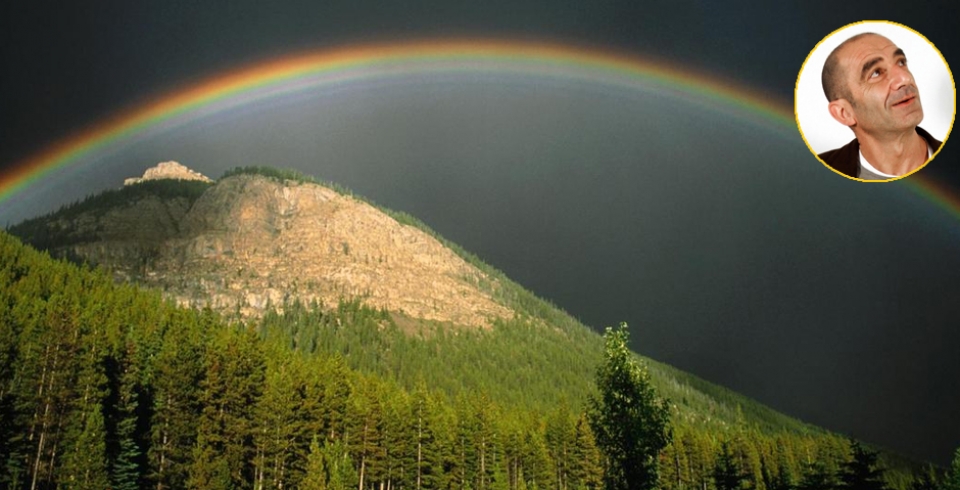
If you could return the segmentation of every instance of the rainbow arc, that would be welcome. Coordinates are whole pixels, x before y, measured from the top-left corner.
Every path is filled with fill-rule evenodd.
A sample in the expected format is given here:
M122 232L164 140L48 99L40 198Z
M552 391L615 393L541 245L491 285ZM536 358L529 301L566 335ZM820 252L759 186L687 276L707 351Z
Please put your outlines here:
M719 106L748 113L760 120L784 130L795 129L792 109L753 90L664 63L610 52L552 44L514 41L457 40L361 46L327 50L285 57L229 72L174 92L95 124L43 150L0 175L0 204L21 192L50 173L69 166L112 144L147 134L152 129L181 124L214 113L254 102L320 87L347 87L361 82L426 73L512 72L565 79L579 79L629 87L650 86L715 103ZM943 187L918 174L901 182L960 219L960 200Z

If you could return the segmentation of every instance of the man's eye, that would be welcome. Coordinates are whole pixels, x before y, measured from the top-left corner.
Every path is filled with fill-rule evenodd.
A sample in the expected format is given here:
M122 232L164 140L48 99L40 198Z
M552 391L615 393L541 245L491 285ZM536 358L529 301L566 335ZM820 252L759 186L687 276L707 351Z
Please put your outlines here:
M902 59L898 61L899 66L906 66L907 63L905 59Z
M870 78L875 78L879 76L881 72L878 68L877 70L875 70L871 73Z

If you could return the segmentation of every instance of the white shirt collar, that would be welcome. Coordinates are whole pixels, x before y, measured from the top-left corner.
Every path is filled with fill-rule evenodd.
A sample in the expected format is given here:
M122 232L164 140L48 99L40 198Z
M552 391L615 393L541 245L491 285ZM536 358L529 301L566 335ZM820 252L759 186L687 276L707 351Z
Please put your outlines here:
M867 161L860 149L859 153L859 157L861 166L870 172L882 177L891 178L896 178L901 176L891 175L887 174L878 170L871 164ZM928 152L927 160L929 160L932 155L932 148L928 143L927 146Z

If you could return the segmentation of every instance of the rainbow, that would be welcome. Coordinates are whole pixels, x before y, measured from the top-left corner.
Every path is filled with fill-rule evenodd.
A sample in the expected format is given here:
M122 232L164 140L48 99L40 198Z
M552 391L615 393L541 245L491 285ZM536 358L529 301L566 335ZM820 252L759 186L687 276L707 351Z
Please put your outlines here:
M609 84L635 87L640 83L685 96L690 96L757 116L784 130L795 130L793 110L774 98L714 76L679 68L663 62L605 51L554 44L519 41L461 40L437 42L418 42L350 47L289 56L233 71L159 97L151 102L122 112L60 141L6 170L0 177L0 205L51 173L70 166L85 157L112 144L139 137L159 127L175 126L200 117L257 101L303 91L318 86L347 86L361 82L426 72L447 73L501 71L553 76L564 79L580 77ZM948 189L922 177L914 176L904 181L907 185L960 219L960 201Z

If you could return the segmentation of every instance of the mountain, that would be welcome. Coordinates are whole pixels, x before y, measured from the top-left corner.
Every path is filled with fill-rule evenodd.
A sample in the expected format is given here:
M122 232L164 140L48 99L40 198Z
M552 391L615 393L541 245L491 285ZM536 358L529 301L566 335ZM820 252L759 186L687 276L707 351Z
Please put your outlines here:
M423 231L400 223L364 201L299 178L289 179L262 174L238 173L211 185L209 179L193 177L191 171L172 161L147 170L142 179L127 179L118 203L82 203L46 217L11 228L12 232L58 256L71 257L110 269L117 277L164 290L168 296L187 306L209 306L226 313L239 312L245 317L262 315L265 309L295 300L334 306L343 298L362 298L365 304L414 318L473 328L489 328L493 320L512 317L512 312L476 286L485 282L496 289L495 281ZM182 170L169 172L174 164Z
M600 336L407 215L384 210L333 185L325 185L298 173L261 167L236 169L213 182L181 166L168 163L127 184L10 228L10 233L54 256L101 267L122 282L131 282L159 292L183 307L211 307L224 316L252 324L262 339L311 356L341 356L349 367L415 390L422 383L453 398L464 392L484 393L505 406L544 413L568 405L577 412L591 387L593 371L602 354ZM764 464L796 465L819 457L835 459L845 454L845 439L791 418L740 395L660 363L645 358L654 385L670 401L675 425L674 472L680 488L684 471L706 479L707 467L681 469L681 457L691 466L696 452L710 451L722 438L740 441L743 460L750 459L755 480L764 478ZM885 453L886 464L908 468L912 465Z

